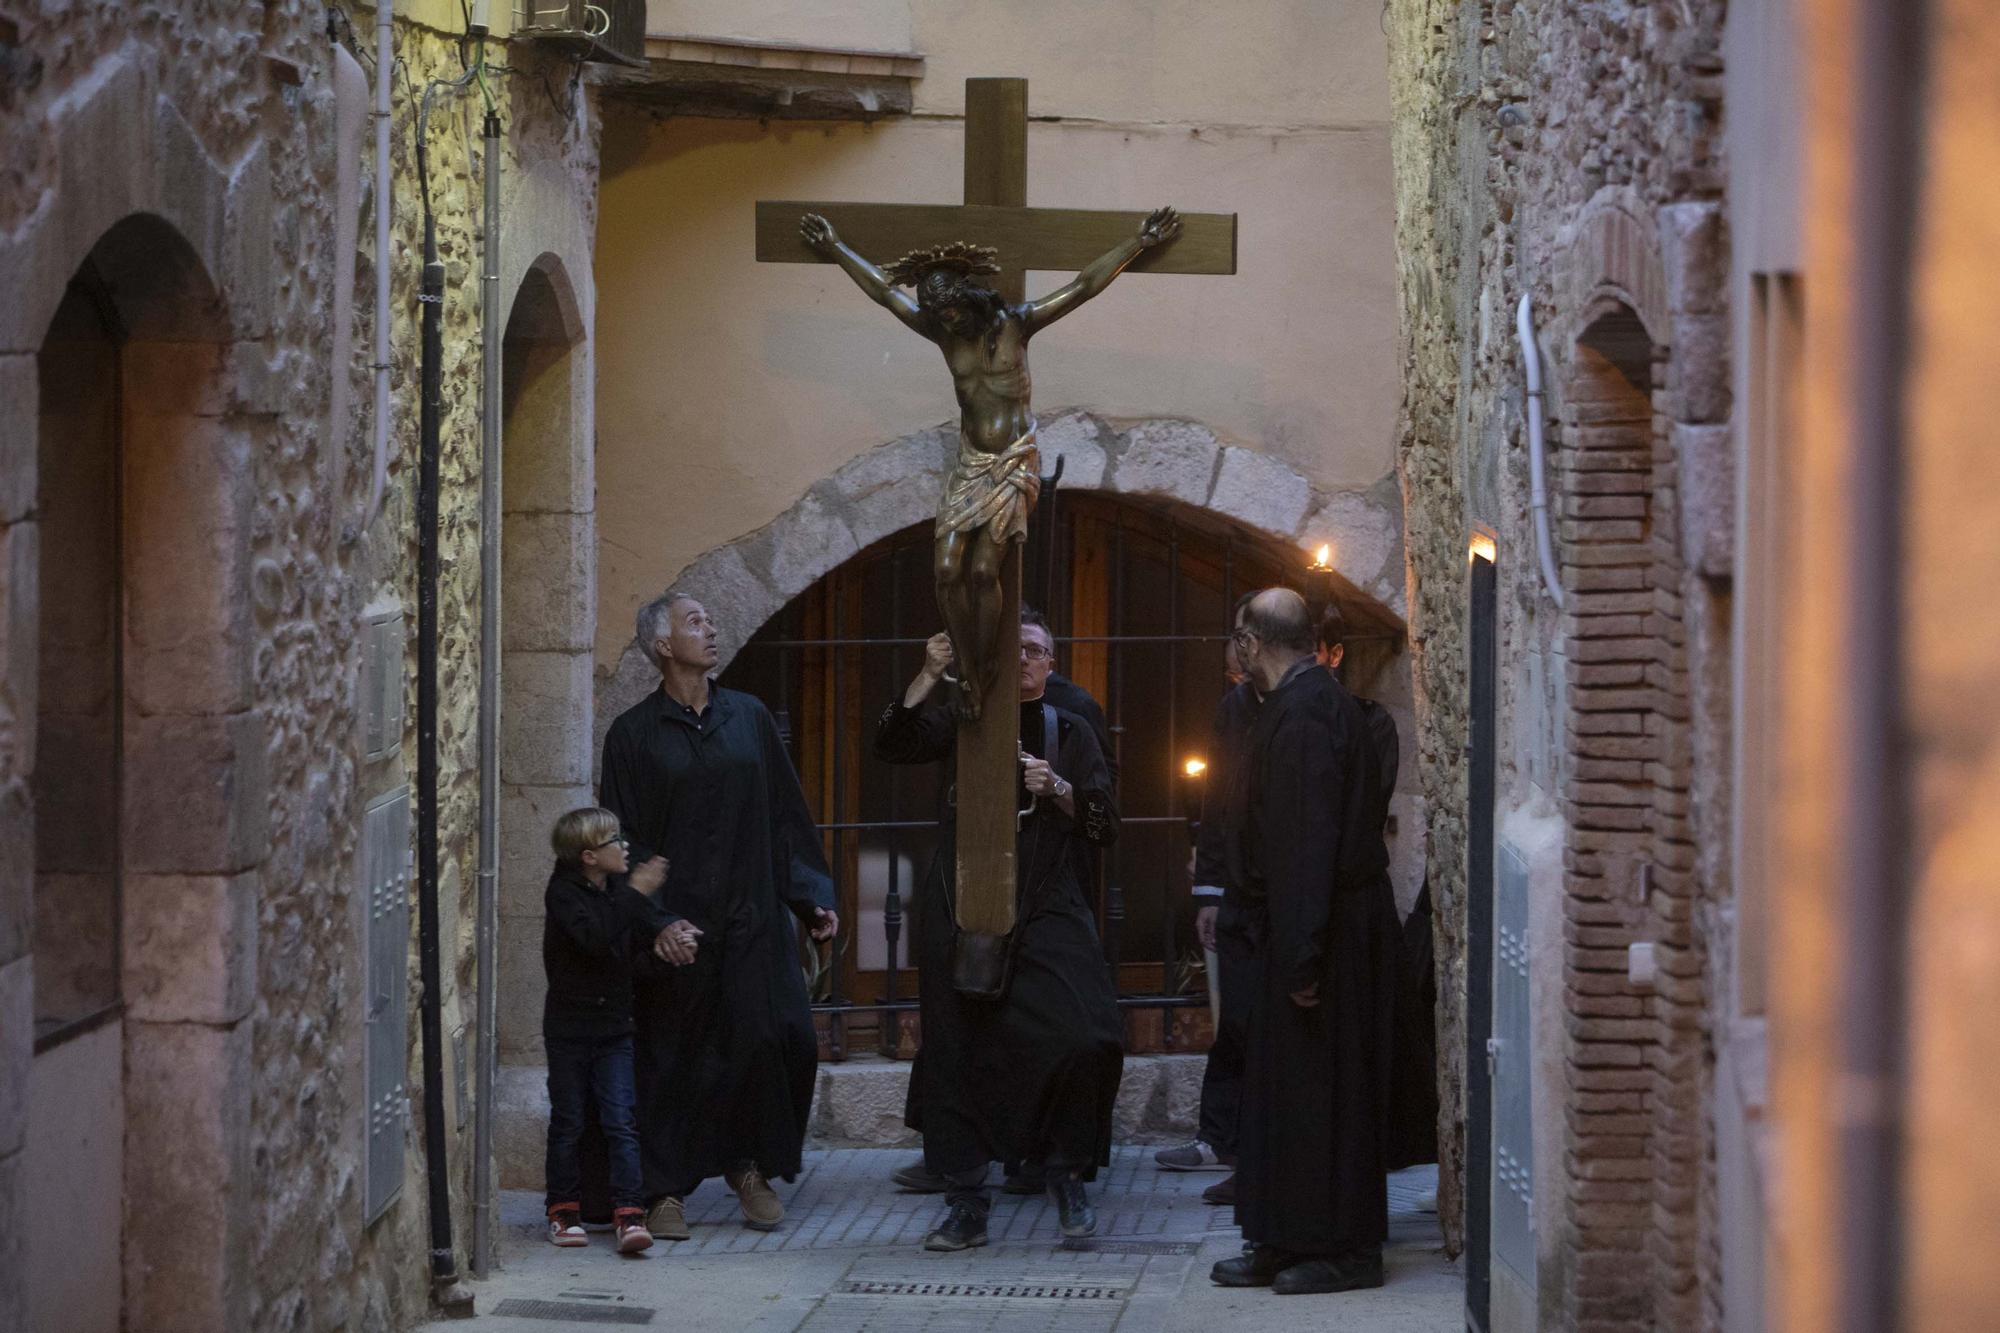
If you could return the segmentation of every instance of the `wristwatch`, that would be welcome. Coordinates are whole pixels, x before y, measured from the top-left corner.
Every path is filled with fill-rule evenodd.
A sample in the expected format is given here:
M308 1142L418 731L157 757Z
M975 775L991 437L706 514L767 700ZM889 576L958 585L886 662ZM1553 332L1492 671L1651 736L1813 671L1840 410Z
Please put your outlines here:
M1068 798L1073 790L1072 784L1058 776L1056 780L1056 785L1051 794L1055 799L1060 800Z

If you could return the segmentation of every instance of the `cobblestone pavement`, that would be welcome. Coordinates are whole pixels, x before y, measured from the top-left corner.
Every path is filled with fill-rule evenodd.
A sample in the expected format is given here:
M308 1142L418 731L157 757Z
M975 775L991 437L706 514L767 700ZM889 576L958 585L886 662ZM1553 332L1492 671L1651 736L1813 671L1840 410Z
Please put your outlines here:
M1377 1291L1298 1299L1216 1288L1206 1279L1209 1265L1241 1248L1229 1210L1202 1204L1199 1193L1219 1175L1158 1171L1147 1147L1124 1147L1090 1192L1099 1214L1098 1234L1086 1242L1063 1242L1050 1204L1040 1197L995 1196L988 1248L959 1254L926 1254L920 1240L942 1211L942 1198L899 1192L887 1177L911 1152L870 1149L811 1153L797 1182L775 1186L788 1211L781 1228L764 1234L742 1228L734 1196L712 1181L688 1201L693 1239L622 1260L599 1233L587 1250L559 1250L544 1241L539 1195L503 1193L500 1272L477 1286L479 1318L430 1326L490 1333L624 1326L726 1333L913 1333L923 1329L974 1333L1082 1333L1155 1329L1207 1333L1304 1327L1428 1331L1462 1328L1462 1270L1443 1259L1436 1217L1418 1205L1434 1188L1433 1167L1393 1175L1387 1286Z

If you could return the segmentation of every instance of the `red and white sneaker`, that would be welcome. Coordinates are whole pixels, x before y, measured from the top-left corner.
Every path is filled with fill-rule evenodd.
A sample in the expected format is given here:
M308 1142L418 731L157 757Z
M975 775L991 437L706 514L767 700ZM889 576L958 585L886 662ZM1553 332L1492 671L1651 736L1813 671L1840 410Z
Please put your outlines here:
M582 1247L588 1245L588 1238L582 1225L577 1205L559 1205L548 1209L548 1233L550 1242L559 1247Z
M628 1255L639 1253L651 1247L653 1240L647 1225L645 1211L638 1208L621 1208L616 1210L614 1218L617 1253Z

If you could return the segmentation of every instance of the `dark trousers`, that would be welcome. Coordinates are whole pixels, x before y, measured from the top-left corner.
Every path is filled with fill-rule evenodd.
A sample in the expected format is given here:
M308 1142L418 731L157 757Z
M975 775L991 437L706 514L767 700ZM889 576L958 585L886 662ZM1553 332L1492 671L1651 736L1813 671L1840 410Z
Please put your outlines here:
M639 1146L635 1125L634 1055L632 1035L578 1038L547 1034L548 1088L551 1106L546 1155L546 1204L579 1204L582 1186L579 1147L583 1134L587 1108L594 1110L606 1144L613 1206L620 1208L644 1207Z
M1221 1156L1232 1157L1237 1153L1245 1060L1247 1019L1251 1003L1248 986L1252 975L1250 947L1240 907L1227 897L1219 908L1216 925L1219 1012L1203 1078L1199 1115L1199 1136Z

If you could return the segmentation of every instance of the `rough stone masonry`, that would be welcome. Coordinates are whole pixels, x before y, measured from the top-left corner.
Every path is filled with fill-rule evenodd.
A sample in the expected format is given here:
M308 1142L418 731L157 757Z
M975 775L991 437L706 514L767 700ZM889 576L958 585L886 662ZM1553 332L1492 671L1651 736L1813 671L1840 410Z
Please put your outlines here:
M205 583L131 527L127 585L175 623L221 624L212 652L168 694L129 699L128 732L162 742L126 751L126 843L167 867L216 818L232 831L226 876L127 875L124 906L126 1021L127 1059L124 1285L127 1326L154 1328L382 1329L411 1323L426 1310L419 1105L411 1101L403 1194L374 1227L364 1227L361 1202L363 961L356 843L364 803L408 779L412 736L374 766L360 760L358 631L364 607L414 606L414 560L409 503L414 457L419 218L412 153L417 89L460 70L456 39L412 21L396 25L394 254L375 256L368 213L386 202L364 154L351 364L332 368L334 241L333 55L326 5L290 0L251 7L157 3L31 6L0 26L0 270L12 309L0 347L0 552L0 952L0 1326L25 1327L24 1225L52 1201L25 1197L22 1142L31 1055L32 772L53 757L36 753L39 562L63 559L72 535L40 528L34 370L48 316L93 245L135 214L174 239L129 253L136 275L180 264L194 294L154 293L160 311L220 322L209 352L162 367L203 397L187 409L231 442L224 471L172 469L144 477L146 514L228 513L193 549L229 573ZM471 1027L478 585L478 120L476 100L445 98L430 131L441 252L446 264L441 743L447 1036ZM538 255L572 256L571 282L588 289L598 129L590 96L559 97L569 70L516 42L498 57L516 72L494 79L507 132L506 295ZM393 264L393 422L388 498L367 522L369 297L376 262ZM456 1142L463 1107L448 1106L458 1243L468 1236L469 1145ZM328 439L329 373L349 374L355 410L345 438ZM226 714L189 713L186 698L240 677L241 696ZM145 1127L193 1117L201 1132L169 1145L151 1144ZM145 362L135 349L126 384L135 413L160 402L131 377ZM409 1086L417 1089L415 967L410 967ZM154 457L130 427L123 443L134 468Z
M1430 813L1430 877L1439 901L1440 1050L1464 1051L1466 570L1468 538L1482 529L1498 542L1501 677L1499 815L1503 839L1549 832L1537 883L1561 884L1529 931L1535 990L1535 1214L1538 1279L1529 1316L1547 1327L1713 1327L1721 1318L1710 1100L1716 996L1731 945L1727 786L1731 477L1726 222L1721 199L1721 4L1573 5L1547 0L1395 0L1390 9L1405 396L1400 430L1423 783ZM1541 590L1529 513L1524 384L1512 323L1521 294L1531 296L1547 384L1553 533L1567 608L1561 616ZM1451 1229L1462 1214L1463 1104L1446 1098L1441 1206ZM1627 945L1653 944L1660 976L1651 991L1627 981Z

